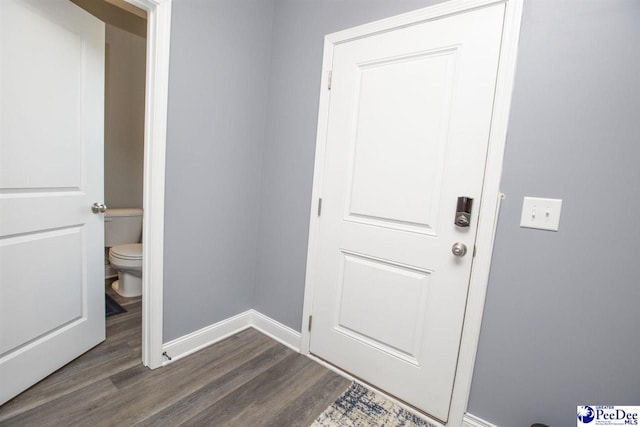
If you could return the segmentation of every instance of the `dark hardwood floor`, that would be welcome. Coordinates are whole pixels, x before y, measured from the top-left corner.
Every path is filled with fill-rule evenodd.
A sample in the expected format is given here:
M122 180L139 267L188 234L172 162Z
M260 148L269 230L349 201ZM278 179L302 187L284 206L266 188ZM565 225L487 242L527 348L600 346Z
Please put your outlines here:
M347 380L253 329L248 329L163 368L151 370L141 365L141 302L139 298L130 300L117 299L129 312L107 318L107 340L0 407L0 426L180 426L307 426L349 386Z

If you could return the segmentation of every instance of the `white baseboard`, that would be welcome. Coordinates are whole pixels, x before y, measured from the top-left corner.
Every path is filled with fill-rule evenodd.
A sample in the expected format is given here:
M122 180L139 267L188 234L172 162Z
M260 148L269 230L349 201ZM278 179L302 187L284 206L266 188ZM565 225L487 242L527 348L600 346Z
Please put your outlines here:
M498 427L491 423L471 414L466 413L463 418L462 427Z
M294 330L282 324L255 310L251 309L244 312L163 344L162 349L172 359L163 361L163 366L176 361L195 352L231 336L250 327L255 329L292 349L296 352L300 351L301 334Z
M163 366L173 362L215 343L235 334L251 326L252 310L249 310L211 325L163 344L162 351L167 353L171 360L164 360Z
M266 335L287 346L296 352L300 352L301 337L300 333L285 325L255 310L248 310L252 312L251 326Z

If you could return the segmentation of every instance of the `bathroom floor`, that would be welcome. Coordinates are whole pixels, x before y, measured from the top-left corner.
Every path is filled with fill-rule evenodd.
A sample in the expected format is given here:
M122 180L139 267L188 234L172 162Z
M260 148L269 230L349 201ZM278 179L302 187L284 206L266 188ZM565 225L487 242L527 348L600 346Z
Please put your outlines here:
M165 367L151 370L141 365L141 298L122 298L107 286L107 292L126 308L128 312L107 318L107 338L104 342L0 407L0 426L122 426L145 425L154 426L205 425L228 426L309 426L317 416L348 388L350 382L316 363L253 329L248 329Z
M127 308L126 305L141 302L142 298L141 296L137 297L128 298L120 296L117 292L113 290L111 286L114 281L118 279L117 275L116 277L110 278L105 280L105 285L106 293L111 297L119 304L125 308Z

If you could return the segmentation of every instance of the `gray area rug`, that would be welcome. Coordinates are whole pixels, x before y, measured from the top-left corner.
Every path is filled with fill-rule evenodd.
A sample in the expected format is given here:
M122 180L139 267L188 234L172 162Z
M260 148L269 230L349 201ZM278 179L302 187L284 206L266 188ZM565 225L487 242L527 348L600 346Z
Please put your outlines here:
M342 395L314 421L311 427L368 427L372 426L387 427L434 427L433 425L400 407L396 404L356 383L352 383L349 389Z

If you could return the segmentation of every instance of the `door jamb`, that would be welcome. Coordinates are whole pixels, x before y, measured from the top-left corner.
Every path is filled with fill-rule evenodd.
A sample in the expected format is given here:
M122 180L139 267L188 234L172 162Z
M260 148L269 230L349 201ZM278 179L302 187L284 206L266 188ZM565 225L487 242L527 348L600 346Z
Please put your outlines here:
M142 241L143 245L142 310L142 363L152 369L162 366L163 314L164 210L167 116L171 11L171 0L125 0L129 3L147 12L146 88L145 103L143 217L144 227Z
M302 326L301 353L310 354L310 339L309 322L313 306L315 264L319 234L318 202L322 194L322 182L325 165L326 133L328 123L330 94L325 84L332 68L333 50L336 45L358 38L418 23L497 4L505 4L505 14L489 140L476 241L476 253L471 272L458 360L448 421L447 425L457 426L462 424L468 403L484 307L501 196L500 185L514 77L523 5L523 0L452 0L437 5L334 33L325 36L317 134L311 210Z

